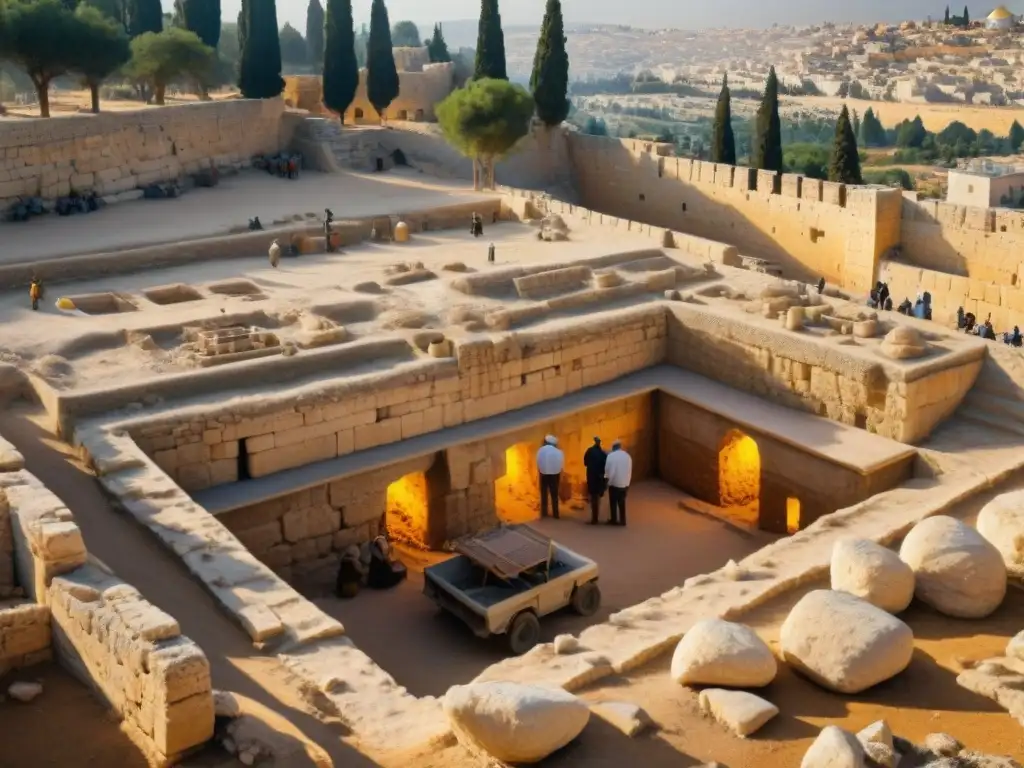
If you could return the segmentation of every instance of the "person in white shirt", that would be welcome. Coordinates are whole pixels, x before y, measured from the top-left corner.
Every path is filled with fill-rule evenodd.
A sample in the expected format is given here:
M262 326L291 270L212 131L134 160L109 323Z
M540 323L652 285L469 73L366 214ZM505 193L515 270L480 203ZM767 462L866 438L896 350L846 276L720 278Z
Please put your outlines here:
M564 464L564 454L557 446L557 438L549 434L545 439L545 444L539 450L536 457L536 462L540 477L541 513L542 517L548 517L549 498L553 517L559 519L559 493L560 477Z
M632 465L632 460L629 454L622 448L620 439L613 443L611 452L608 454L605 466L605 477L608 483L610 514L609 525L626 526L626 499L627 491L631 481Z

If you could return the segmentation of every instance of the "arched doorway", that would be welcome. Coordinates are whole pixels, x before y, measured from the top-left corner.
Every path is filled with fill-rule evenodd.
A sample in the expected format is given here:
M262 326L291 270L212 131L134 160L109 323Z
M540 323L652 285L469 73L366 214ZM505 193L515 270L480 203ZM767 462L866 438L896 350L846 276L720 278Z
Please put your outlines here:
M732 429L723 438L719 451L719 506L731 517L742 523L756 526L759 522L759 511L761 476L761 465L759 449L756 442L749 436L738 430Z

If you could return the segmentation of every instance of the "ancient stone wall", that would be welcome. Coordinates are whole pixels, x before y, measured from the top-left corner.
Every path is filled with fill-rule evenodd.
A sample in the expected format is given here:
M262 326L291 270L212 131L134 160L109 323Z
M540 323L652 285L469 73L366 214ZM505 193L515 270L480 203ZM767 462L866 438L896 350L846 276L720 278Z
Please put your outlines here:
M0 210L20 196L58 197L75 191L93 191L104 196L127 192L149 184L178 178L211 166L236 167L247 163L254 154L273 152L288 144L288 137L282 135L284 101L278 100L231 100L49 119L23 119L0 121Z
M736 245L743 254L776 261L790 276L818 277L855 290L867 291L872 284L878 258L898 241L898 190L865 187L853 188L788 174L783 176L746 168L666 156L662 145L634 140L619 140L572 133L568 137L572 166L582 204L597 211Z
M209 664L201 649L181 634L177 621L145 600L138 591L89 561L80 530L65 505L33 476L22 470L0 475L0 502L9 509L14 541L18 581L37 608L18 608L13 614L0 610L0 648L38 658L51 643L59 660L88 685L95 687L121 720L125 731L155 765L162 765L213 737L214 713Z

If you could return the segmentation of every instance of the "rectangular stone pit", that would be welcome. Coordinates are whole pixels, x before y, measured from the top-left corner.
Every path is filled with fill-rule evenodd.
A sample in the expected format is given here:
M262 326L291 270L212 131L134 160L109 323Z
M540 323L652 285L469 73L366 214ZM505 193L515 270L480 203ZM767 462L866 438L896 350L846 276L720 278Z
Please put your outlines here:
M138 311L138 307L131 299L122 294L111 292L76 295L67 297L72 303L74 308L88 315L104 315Z
M250 297L254 299L261 298L266 298L262 290L255 284L246 280L228 280L207 285L206 290L213 294L234 297Z
M155 287L142 291L145 297L155 304L163 306L202 300L203 296L198 290L190 286L181 283Z

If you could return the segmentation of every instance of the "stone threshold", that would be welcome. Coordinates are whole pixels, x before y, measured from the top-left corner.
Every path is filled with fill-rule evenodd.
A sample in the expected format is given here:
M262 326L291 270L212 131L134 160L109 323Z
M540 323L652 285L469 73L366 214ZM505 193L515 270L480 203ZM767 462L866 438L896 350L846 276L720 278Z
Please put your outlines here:
M193 493L191 498L214 516L393 464L434 454L449 448L538 425L549 420L638 395L659 391L735 422L739 426L762 433L828 461L866 476L916 453L914 448L851 426L771 403L694 373L668 365L659 365L595 386L520 409L378 447L241 482L217 486Z

